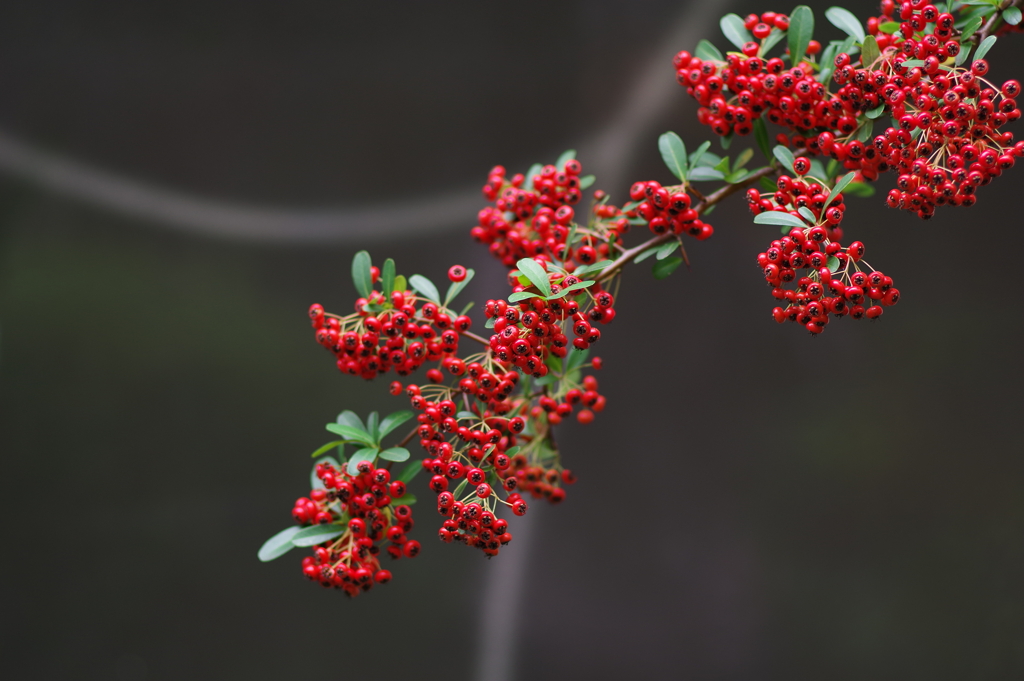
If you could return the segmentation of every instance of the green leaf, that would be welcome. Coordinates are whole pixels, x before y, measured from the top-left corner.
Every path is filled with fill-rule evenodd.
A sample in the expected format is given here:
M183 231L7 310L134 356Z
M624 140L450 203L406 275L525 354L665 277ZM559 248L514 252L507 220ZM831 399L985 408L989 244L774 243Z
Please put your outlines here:
M533 190L532 179L533 177L542 173L544 167L540 164L533 164L529 169L524 176L524 182L522 186L524 189Z
M688 179L692 182L699 181L716 181L723 180L725 176L721 171L705 167L698 167L691 172Z
M555 164L556 169L560 171L564 169L565 163L575 158L576 156L576 151L573 149L568 149L561 154L558 158Z
M696 167L690 174L688 179L692 182L699 181L714 181L723 180L725 176L721 171L706 167Z
M984 59L988 52L996 42L996 36L989 36L983 41L978 46L974 56L974 61Z
M720 26L723 33L728 40L739 49L742 49L745 43L753 41L753 37L745 27L743 19L734 13L730 13L722 17L720 21Z
M453 496L458 500L459 496L465 489L468 484L468 479L464 478L459 485L458 484L453 492Z
M955 58L954 65L959 66L966 62L971 52L972 46L969 42L961 47L961 51L957 55Z
M728 173L730 166L728 156L720 159L719 163L712 169L720 171L724 173Z
M798 208L798 213L803 217L811 224L817 224L817 219L814 215L808 208L804 207Z
M1012 6L1002 11L1002 19L1008 24L1013 25L1017 25L1021 22L1022 16L1022 12L1018 7Z
M788 148L782 145L776 145L773 150L774 157L781 163L782 169L794 174L793 166L795 159L794 155Z
M335 524L325 524L323 525L315 525L301 529L291 537L291 542L294 546L301 547L307 547L314 546L335 538L343 534L346 528Z
M825 168L817 158L812 158L810 161L810 169L809 176L812 177L822 179L826 176Z
M814 27L813 11L805 5L796 7L790 14L790 22L788 30L788 44L790 52L791 64L797 65L806 54L807 46L812 38Z
M762 177L760 180L760 185L762 189L767 192L773 192L778 191L777 183L767 177Z
M451 282L445 297L443 306L447 307L472 280L475 275L475 271L472 269L467 269L465 278L460 282Z
M414 290L420 293L429 300L437 304L441 304L441 300L437 289L433 282L421 275L415 274L409 278L409 282Z
M394 291L395 275L395 264L393 259L389 258L385 260L381 273L382 288L386 301L390 302L392 292Z
M766 125L762 117L758 117L753 121L755 140L761 152L766 158L771 159L772 155L771 150L771 146Z
M839 269L840 264L838 259L834 256L830 256L827 260L826 265L830 271L835 272Z
M390 461L401 462L409 460L411 454L405 447L393 447L384 450L379 453L379 458Z
M367 419L367 427L366 429L373 439L373 443L378 443L380 439L379 428L379 416L377 412L373 410L369 415Z
M400 497L392 499L391 504L396 506L399 505L412 505L416 503L417 499L415 495L410 493L406 493L406 494Z
M516 292L508 296L507 300L509 303L513 303L532 298L543 298L544 296L535 293L524 291Z
M967 21L962 30L962 35L960 39L962 42L965 41L973 35L981 26L984 22L984 18L981 16L975 16Z
M365 461L369 461L372 465L376 459L378 451L377 447L371 446L359 450L355 452L348 462L347 467L348 474L353 477L359 475L357 468L359 463Z
M734 171L742 168L750 161L754 154L754 150L752 148L748 148L740 153L735 160L732 167Z
M548 295L550 292L550 283L547 275L543 267L531 258L523 258L517 262L517 269L528 278L531 283L535 286L542 295Z
M463 410L456 413L455 419L459 420L466 419L470 419L475 420L479 418L478 415L470 411Z
M694 55L703 61L716 61L721 62L725 60L721 53L713 44L706 40L702 39L698 43L695 50Z
M792 228L793 227L784 225L783 227L782 225L780 232L784 235L788 235L792 229Z
M865 115L869 118L873 120L878 118L884 113L885 109L885 105L884 103L873 109L867 111Z
M754 223L759 224L766 224L793 227L807 227L803 220L786 212L778 211L772 211L759 214L754 218Z
M657 245L644 250L634 259L634 263L639 263L644 260L657 253L661 246L662 245Z
M422 464L420 460L414 460L407 465L402 471L398 477L398 480L407 484L417 476L422 469Z
M881 54L874 36L868 36L863 40L862 47L862 54L861 61L865 68L869 68L880 59Z
M678 135L673 132L666 132L659 137L658 145L663 161L670 171L681 181L686 182L687 156L685 145Z
M719 137L720 144L724 150L728 150L735 136L733 132L731 132L726 135Z
M689 167L691 171L696 167L710 147L710 141L705 141L689 156Z
M336 420L338 424L349 426L363 431L367 430L359 416L354 412L350 410L345 410L339 414Z
M595 175L589 174L580 178L579 185L580 190L584 190L592 186L596 179Z
M828 208L836 197L848 187L856 176L856 172L849 172L837 182L829 194L825 203L823 210Z
M361 297L368 298L373 290L370 255L365 250L357 253L354 257L352 263L352 276L355 287Z
M683 263L683 259L680 257L672 257L656 262L653 267L653 274L656 279L660 280L668 277Z
M565 366L565 373L567 374L575 370L584 364L589 356L589 349L587 350L570 352L564 360Z
M343 440L335 440L324 445L316 450L312 453L311 458L316 458L321 456L335 447L340 445L343 446L344 442Z
M839 161L836 159L831 159L826 169L826 173L827 178L834 178L839 170Z
M414 416L413 412L408 410L404 410L390 414L381 421L379 430L381 439L382 439L401 425L410 419Z
M843 8L839 7L832 7L825 11L825 16L833 25L863 43L866 34L862 25L855 15Z
M678 241L674 240L661 245L658 249L656 257L657 260L663 260L674 252L680 245Z
M394 290L402 292L406 291L408 285L406 279L403 275L396 275L394 282Z
M325 427L328 431L342 436L347 440L354 440L369 445L376 444L371 435L365 431L349 426L334 423L330 423Z
M869 197L874 195L876 191L872 184L853 182L846 188L845 193L847 195L864 198L865 197Z
M575 291L589 287L595 283L592 279L586 281L582 281L571 285L554 294L547 297L547 300L554 300L559 299Z
M493 329L496 320L497 319L492 317L487 319L484 325L485 328L489 329Z
M315 461L310 474L311 489L319 489L324 487L323 483L316 474L316 467L321 464L328 463L339 469L341 468L341 464L334 458L330 456L326 456L316 461Z
M891 35L895 33L900 30L901 23L897 22L885 22L879 25L879 31L885 34Z
M613 261L607 259L588 265L582 265L574 270L573 274L577 276L602 270L613 264Z
M782 31L776 28L773 28L769 35L762 41L762 46L760 51L762 55L766 55L774 46L787 36L787 31Z
M296 546L291 542L295 535L303 529L298 526L291 526L276 534L265 542L258 552L258 557L260 561L265 562L271 561L283 555Z
M736 184L743 181L750 173L744 169L740 169L731 173L724 178L726 182L732 184Z

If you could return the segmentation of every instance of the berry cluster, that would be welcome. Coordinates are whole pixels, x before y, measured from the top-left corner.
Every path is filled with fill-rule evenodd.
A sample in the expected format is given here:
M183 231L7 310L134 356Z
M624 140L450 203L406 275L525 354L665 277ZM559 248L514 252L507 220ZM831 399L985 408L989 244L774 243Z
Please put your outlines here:
M408 505L393 505L393 501L405 495L405 483L391 480L389 469L374 469L365 461L359 468L359 474L354 477L328 463L317 464L316 474L325 487L312 490L309 496L298 499L293 509L293 516L299 525L345 525L339 536L325 541L314 549L314 555L305 557L302 563L303 572L311 581L317 581L323 586L341 589L350 597L370 589L376 583L385 583L391 580L391 572L381 568L378 557L383 544L387 543L387 551L392 558L415 557L420 551L419 542L406 538L413 525L412 511Z
M684 185L664 187L657 181L635 182L630 189L630 198L638 204L626 214L642 217L652 232L659 235L671 232L678 235L685 233L699 240L705 240L713 234L714 228L700 219L700 215L692 206L693 202Z

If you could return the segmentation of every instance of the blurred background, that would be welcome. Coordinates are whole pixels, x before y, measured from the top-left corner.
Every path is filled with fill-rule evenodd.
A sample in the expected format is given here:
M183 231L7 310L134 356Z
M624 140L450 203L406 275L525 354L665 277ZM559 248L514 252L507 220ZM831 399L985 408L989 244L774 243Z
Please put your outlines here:
M500 162L515 172L574 147L586 170L620 202L634 179L670 180L656 149L657 134L672 129L693 148L711 134L695 122L695 105L674 81L671 57L704 36L725 47L717 22L722 13L789 9L745 2L295 3L129 2L6 3L0 11L0 494L5 549L0 553L0 672L7 679L419 678L424 679L1010 679L1024 676L1024 496L1019 297L1020 199L1024 170L1016 169L982 192L975 209L943 209L930 223L883 207L890 175L871 199L851 199L845 233L866 243L870 262L895 277L904 300L876 323L840 320L818 339L771 320L772 300L753 261L777 230L752 224L740 198L715 211L713 239L690 247L692 267L656 283L645 264L627 269L616 322L601 343L608 408L591 427L567 423L558 434L565 461L581 478L560 508L535 503L499 559L436 542L432 503L417 506L421 557L394 564L395 582L353 601L303 580L297 551L266 565L255 558L262 541L290 524L291 502L308 491L309 453L329 438L322 427L340 411L406 408L385 386L338 374L308 327L308 304L346 311L355 297L348 264L358 249L440 281L455 262L478 270L464 298L480 303L505 291L503 268L469 238L488 169ZM1021 76L1022 42L1005 39L990 52L994 81ZM815 4L819 40L840 36ZM859 1L846 7L865 18L875 5Z

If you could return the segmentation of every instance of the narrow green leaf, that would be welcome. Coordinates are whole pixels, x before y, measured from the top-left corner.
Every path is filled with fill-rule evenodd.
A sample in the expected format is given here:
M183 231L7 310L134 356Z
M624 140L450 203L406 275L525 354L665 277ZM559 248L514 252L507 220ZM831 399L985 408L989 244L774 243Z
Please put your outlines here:
M589 287L595 283L593 280L588 280L573 284L552 295L547 297L547 300L554 300L559 299L573 292Z
M814 27L814 20L813 11L805 5L799 5L790 14L790 23L787 31L791 62L794 65L798 64L806 54L807 47L813 35Z
M441 300L436 286L427 278L416 273L409 278L409 282L413 289L421 294L429 300L437 304L441 304Z
M1011 6L1002 11L1002 19L1008 24L1013 25L1017 25L1021 22L1022 16L1022 12L1017 6Z
M320 489L324 487L323 483L316 474L316 467L321 464L328 463L340 469L342 465L334 457L326 456L316 461L315 461L311 469L310 476L311 489Z
M593 185L596 180L596 176L592 174L588 174L580 178L580 182L579 187L582 191L586 189Z
M359 416L354 412L350 410L345 410L339 414L336 420L338 424L349 426L363 431L367 430Z
M334 423L330 423L325 427L328 431L342 436L347 440L354 440L369 445L375 444L371 435L365 431L352 427Z
M760 185L762 189L767 192L774 192L778 190L776 182L767 177L762 177L760 180Z
M402 292L406 291L408 285L406 279L403 275L396 275L394 282L394 290Z
M455 417L458 420L466 419L470 419L475 420L479 418L478 415L470 411L462 410L463 411L458 411Z
M658 145L663 161L670 171L681 181L686 182L687 158L687 153L683 142L675 132L666 132L659 137Z
M493 329L496 321L496 318L491 318L487 319L484 325L485 329Z
M755 140L760 150L764 156L770 160L772 158L771 145L769 140L767 128L763 118L759 116L755 120L753 125L754 129Z
M417 497L411 493L407 493L400 497L392 499L391 504L395 506L402 505L412 505L416 503Z
M657 260L663 260L673 253L680 245L678 241L674 240L661 245L658 249L656 257Z
M984 59L988 52L994 45L997 39L996 36L989 36L983 41L978 46L974 56L974 61Z
M788 235L792 229L792 227L787 225L783 225L780 230L781 234L786 235Z
M386 301L390 301L392 292L394 291L395 276L395 264L393 259L389 258L385 260L381 273L382 290Z
M720 26L723 33L728 40L739 49L742 49L745 43L753 41L753 37L745 27L743 19L734 13L730 13L722 17L720 21Z
M657 245L644 250L634 259L634 263L639 263L657 253L661 246Z
M583 265L575 269L573 273L576 276L602 270L613 264L613 261L607 259L588 265Z
M831 159L826 169L826 173L827 178L833 178L837 175L839 168L839 161L836 159Z
M793 166L795 158L790 150L786 147L782 145L776 145L773 150L773 153L776 159L780 162L782 169L794 174Z
M878 118L884 113L885 109L885 105L884 103L873 109L867 111L865 115L869 118L873 120Z
M533 177L541 174L543 169L542 164L533 164L529 169L524 176L524 182L522 186L524 189L533 190L532 179Z
M728 150L733 142L735 135L732 131L726 135L719 137L719 139L721 146L724 150Z
M401 425L410 419L414 416L413 412L408 410L404 410L390 414L384 418L379 427L380 437L382 439Z
M961 42L965 42L969 38L979 29L984 22L984 17L980 16L975 16L967 21L962 30Z
M459 485L458 484L453 492L453 496L458 500L459 496L466 488L469 480L464 478Z
M300 526L291 526L276 534L265 542L258 552L259 561L266 562L276 559L289 551L295 546L292 542L293 537L302 529Z
M964 45L963 44L960 51L955 58L954 65L956 66L960 66L967 61L972 49L972 45L968 43Z
M460 282L451 282L451 283L444 299L444 307L447 307L472 280L475 275L475 271L472 269L467 269L465 278Z
M311 458L316 458L324 454L337 446L345 444L343 440L335 440L324 445L316 450L312 453Z
M301 529L291 537L291 542L294 546L301 547L307 547L314 546L335 538L343 534L346 528L335 524L325 524L323 525L315 525Z
M407 484L416 477L423 468L421 460L415 460L411 462L403 469L398 478L401 481Z
M760 52L762 56L767 54L773 47L784 39L787 35L787 31L782 31L776 28L773 28L769 35L762 41L762 46Z
M833 25L859 41L863 42L866 36L864 29L860 21L852 13L845 9L840 7L832 7L825 11L826 17Z
M361 297L368 298L373 290L370 256L366 250L358 252L354 257L352 264L352 276L355 287Z
M725 173L729 173L730 164L727 156L720 159L719 164L715 165L713 169Z
M824 179L826 175L824 166L821 163L817 158L812 158L810 161L810 169L809 176L815 178Z
M754 150L751 148L747 148L738 155L732 166L734 171L743 168L752 158L754 154Z
M378 443L380 439L379 428L379 416L378 412L374 411L369 414L367 421L367 430L373 439L373 443Z
M759 224L766 224L793 227L807 227L803 220L786 212L778 211L772 211L759 214L754 218L754 223Z
M797 209L801 216L805 218L810 224L814 224L817 222L817 218L814 215L807 207L801 207Z
M544 298L540 294L524 291L513 293L506 298L509 303L513 303L532 298Z
M710 141L705 141L689 156L689 167L691 171L694 169L704 156L710 147Z
M743 181L750 173L744 169L740 169L731 173L724 178L726 182L732 184L736 184Z
M725 176L721 171L705 167L696 167L689 175L689 181L714 181L723 180Z
M856 172L849 172L837 182L829 194L825 203L823 210L829 207L837 196L845 190L851 183L856 176Z
M384 450L379 453L379 458L396 462L403 462L409 460L411 454L405 447L393 447Z
M588 350L578 351L574 351L569 354L566 359L566 363L565 373L569 373L575 370L584 364L589 356L589 348Z
M364 461L369 461L372 465L376 459L378 451L377 447L371 446L359 450L355 452L348 462L347 467L347 471L349 475L354 476L358 475L358 464Z
M865 37L862 43L862 55L861 60L865 68L873 68L873 65L880 59L881 54L874 36L870 36Z
M670 257L656 262L653 267L653 274L654 278L659 280L669 277L683 262L682 257Z
M550 293L550 285L548 277L543 267L531 258L523 258L517 262L517 269L528 278L533 285L542 295L546 295Z
M556 169L560 171L564 169L565 163L575 158L576 156L576 151L573 149L568 149L561 154L558 158L555 164Z
M895 33L900 30L900 22L885 22L879 25L879 31L885 34L891 35Z
M694 55L698 58L704 61L716 61L721 62L725 60L722 54L713 44L706 40L702 39L698 43L695 50Z
M853 182L845 190L844 194L862 198L873 196L876 191L872 184Z

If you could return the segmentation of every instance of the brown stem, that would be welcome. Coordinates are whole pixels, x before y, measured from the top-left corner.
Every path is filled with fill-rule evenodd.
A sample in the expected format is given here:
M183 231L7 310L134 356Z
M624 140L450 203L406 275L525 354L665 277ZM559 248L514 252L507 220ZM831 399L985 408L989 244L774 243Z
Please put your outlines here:
M1014 5L1018 4L1019 0L1004 0L999 6L997 10L981 29L968 39L976 45L979 45L983 40L989 36L996 23L1001 17L1002 11Z
M475 341L484 345L489 346L490 342L482 337L473 333L467 331L460 334L463 336L469 338Z

